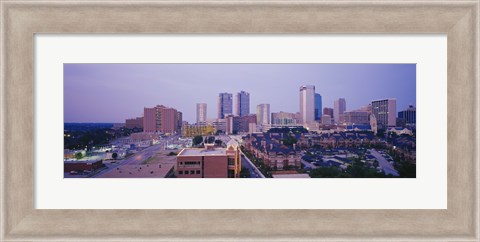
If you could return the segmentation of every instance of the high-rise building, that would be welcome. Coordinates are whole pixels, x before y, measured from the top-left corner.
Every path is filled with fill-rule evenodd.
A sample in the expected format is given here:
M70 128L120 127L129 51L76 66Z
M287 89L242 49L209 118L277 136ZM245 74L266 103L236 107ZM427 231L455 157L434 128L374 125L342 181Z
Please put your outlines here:
M332 119L333 117L334 112L333 108L330 108L327 107L323 108L323 114L325 115L329 115Z
M311 85L305 85L300 87L300 106L301 122L305 124L311 122L315 120L315 103L315 86Z
M249 132L249 127L251 123L256 124L257 122L256 116L257 115L254 114L250 115L242 116L242 117L230 115L226 117L226 134L235 134Z
M261 104L257 105L257 117L256 115L257 120L257 124L270 124L270 104Z
M179 111L177 111L177 123L176 132L180 134L181 132L183 121L183 113Z
M410 105L406 110L398 112L398 118L402 120L405 124L410 126L416 124L416 108L412 105Z
M365 111L361 111L355 110L357 111L352 111L344 112L344 119L345 123L350 124L348 125L355 124L368 124L370 123L369 116L370 116L369 112Z
M379 128L385 129L389 127L395 127L396 125L396 99L392 98L390 98L386 99L376 100L372 101L372 114L375 116L377 124Z
M236 115L240 117L242 117L250 114L250 95L248 92L242 91L236 94Z
M143 122L144 132L156 132L156 109L154 108L146 108L145 106L144 111L144 115Z
M232 94L230 93L220 93L218 99L218 117L219 119L223 119L228 115L233 114L233 105Z
M180 132L182 122L181 117L182 119L182 114L177 111L177 110L173 108L169 108L162 105L158 105L153 108L144 108L144 118L143 120L144 132L154 132L171 133Z
M272 126L290 126L295 125L297 124L296 115L295 113L291 113L280 111L282 112L272 113L271 114L271 120Z
M346 110L346 102L344 98L340 98L334 101L334 115L333 115L335 123L339 123L344 121L343 115Z
M323 108L323 112L322 119L322 124L327 124L329 125L333 123L333 108ZM324 118L328 118L327 117L328 116L331 119L329 120L323 120ZM327 116L324 116L326 115L327 115Z
M203 124L206 122L207 118L207 104L205 103L197 103L196 106L196 120L197 124Z
M320 94L316 93L315 94L315 102L314 107L315 105L314 111L315 119L316 121L320 121L322 117L322 96Z

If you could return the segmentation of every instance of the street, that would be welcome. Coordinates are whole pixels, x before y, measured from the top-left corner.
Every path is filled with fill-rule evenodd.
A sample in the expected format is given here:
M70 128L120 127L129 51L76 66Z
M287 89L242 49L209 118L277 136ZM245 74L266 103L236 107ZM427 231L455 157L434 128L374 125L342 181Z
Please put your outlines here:
M163 148L163 146L159 144L157 144L149 147L143 150L138 152L123 160L119 160L119 163L114 163L108 166L108 168L103 170L96 174L90 177L96 177L100 176L105 173L122 165L132 164L137 164L148 158L152 156L161 149Z
M250 178L262 178L257 172L255 168L251 165L251 163L247 161L246 157L242 154L241 157L242 167L242 171L243 169L247 169L249 170Z
M375 157L379 162L380 168L381 166L386 175L392 174L394 176L399 176L398 172L394 169L394 168L379 152L374 149L370 149L371 155Z

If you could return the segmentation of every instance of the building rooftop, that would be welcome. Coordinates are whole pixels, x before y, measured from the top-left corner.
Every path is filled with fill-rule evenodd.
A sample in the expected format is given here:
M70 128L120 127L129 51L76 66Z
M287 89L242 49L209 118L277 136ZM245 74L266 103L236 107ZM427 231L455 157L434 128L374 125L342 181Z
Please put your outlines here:
M209 156L222 155L226 155L226 148L214 148L210 149L200 148L186 148L182 150L177 156Z

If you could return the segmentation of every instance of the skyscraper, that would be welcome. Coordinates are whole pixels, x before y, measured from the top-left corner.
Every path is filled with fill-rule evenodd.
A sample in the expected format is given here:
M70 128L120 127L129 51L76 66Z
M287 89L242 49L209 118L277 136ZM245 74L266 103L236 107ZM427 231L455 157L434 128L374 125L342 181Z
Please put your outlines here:
M249 103L250 98L249 93L244 91L240 91L242 92L237 93L236 98L236 115L242 117L250 114L250 101Z
M197 124L205 123L207 119L207 104L205 103L197 103L196 106L196 120Z
M230 93L220 93L218 99L218 118L220 119L224 119L227 115L232 114L233 114L233 105L232 94Z
M305 124L311 122L315 120L315 110L314 104L315 100L315 86L311 85L305 85L300 87L300 106L301 122Z
M375 116L377 124L379 128L385 129L389 127L395 127L396 125L396 99L392 98L387 98L389 99L376 100L372 101L372 114Z
M258 105L257 106L257 124L270 124L270 104L260 104Z
M322 96L320 94L316 93L315 94L315 106L314 110L315 116L315 120L317 121L321 120L322 116Z
M346 102L344 98L340 98L334 101L334 121L337 123L342 122L344 121L343 116L343 115L346 110Z

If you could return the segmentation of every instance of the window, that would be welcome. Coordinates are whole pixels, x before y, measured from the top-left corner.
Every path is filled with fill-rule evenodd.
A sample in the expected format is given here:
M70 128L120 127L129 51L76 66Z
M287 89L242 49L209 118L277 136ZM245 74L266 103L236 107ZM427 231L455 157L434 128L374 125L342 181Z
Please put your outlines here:
M200 166L200 161L186 161L185 163L185 167L196 167Z
M190 170L190 174L194 174L196 172L194 170Z
M178 174L181 175L183 174L183 171L179 171Z
M196 174L200 174L200 170L196 170Z

